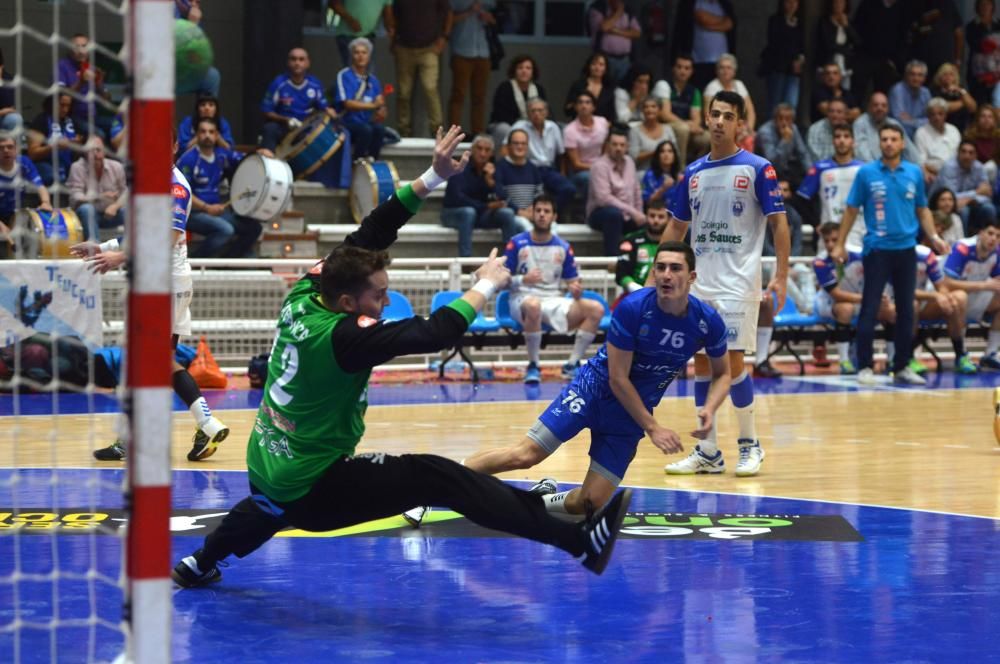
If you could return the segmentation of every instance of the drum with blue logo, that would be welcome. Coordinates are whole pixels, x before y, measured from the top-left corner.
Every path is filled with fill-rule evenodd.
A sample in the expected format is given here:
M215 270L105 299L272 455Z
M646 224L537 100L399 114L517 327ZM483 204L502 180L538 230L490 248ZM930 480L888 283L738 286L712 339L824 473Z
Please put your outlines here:
M389 198L399 186L399 176L392 161L368 161L364 159L358 159L353 166L350 196L351 211L355 221L359 223L376 207Z
M329 115L322 111L313 114L303 122L302 126L287 135L277 148L275 153L278 159L287 161L296 179L302 179L314 173L340 149L345 139L344 132L335 128L332 124Z
M70 247L84 241L84 231L82 223L72 208L55 209L51 212L34 209L22 209L17 212L11 233L11 239L17 257L25 259L71 258Z

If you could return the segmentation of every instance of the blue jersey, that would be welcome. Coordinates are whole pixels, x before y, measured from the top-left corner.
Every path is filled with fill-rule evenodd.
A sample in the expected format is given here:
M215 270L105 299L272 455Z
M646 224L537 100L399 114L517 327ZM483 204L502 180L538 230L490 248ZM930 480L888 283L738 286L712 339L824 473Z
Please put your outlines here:
M381 94L382 88L380 83L374 75L360 76L350 67L346 67L338 72L334 88L334 108L340 113L345 113L344 102L348 100L360 101L370 103ZM345 121L362 123L370 122L373 111L368 110L346 112L344 116Z
M261 103L261 111L265 113L272 112L282 116L304 120L314 111L327 109L328 105L323 89L318 79L310 75L306 75L302 83L298 85L294 84L287 74L281 74L275 78L269 86Z
M76 157L74 150L70 148L59 149L55 147L58 140L63 138L69 141L75 141L77 134L72 119L68 117L62 120L53 117L42 113L35 118L31 125L31 129L45 136L47 144L52 145L58 156L58 174L54 179L61 182L66 182L70 166ZM51 163L51 158L45 158L44 162Z
M969 281L985 281L991 278L1000 277L1000 246L981 260L977 255L977 237L969 237L955 243L945 263L945 275L958 280Z
M33 190L44 186L41 178L32 161L26 155L19 155L14 168L9 172L0 171L0 216L5 217L13 213L17 208L21 207L21 199L25 189Z
M605 384L609 382L607 343L634 354L629 377L647 407L651 408L658 404L666 388L694 355L703 349L711 357L720 357L727 352L727 329L721 317L712 307L689 294L687 310L682 318L664 312L657 304L656 289L643 288L623 298L615 309L606 342L580 371Z
M761 257L768 215L784 213L785 208L775 169L765 158L740 150L731 156L714 161L707 155L690 164L667 204L672 215L679 221L691 223L691 244L698 259L698 279L692 288L692 293L707 301L722 300L759 301L761 292Z
M178 127L178 140L181 150L184 150L194 137L196 133L193 116L187 116L182 121ZM218 133L230 146L234 146L234 139L232 134L231 127L225 118L217 118Z
M243 154L219 147L215 147L211 158L207 159L199 150L196 145L183 153L177 162L177 168L183 173L190 185L192 193L203 202L210 204L216 204L221 202L220 187L225 178L226 172L233 168L238 161L243 158Z
M546 243L540 243L533 240L529 231L525 231L511 238L505 249L505 265L515 277L524 276L530 269L539 268L543 274L541 282L530 285L523 284L521 279L515 279L514 289L521 293L527 293L543 296L560 296L560 281L574 279L579 276L572 249L568 242L553 234Z

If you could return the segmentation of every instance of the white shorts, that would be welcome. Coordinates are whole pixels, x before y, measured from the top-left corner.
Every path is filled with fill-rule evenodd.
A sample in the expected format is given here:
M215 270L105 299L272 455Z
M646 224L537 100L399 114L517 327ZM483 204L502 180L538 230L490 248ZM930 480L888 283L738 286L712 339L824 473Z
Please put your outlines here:
M526 298L533 297L537 298L540 302L542 319L542 323L549 326L555 333L564 334L569 331L568 320L568 314L575 300L571 298L562 296L539 296L526 293L513 295L510 299L510 312L513 319L523 327L524 323L522 317L521 305Z
M731 300L718 299L708 303L717 310L726 326L727 334L727 348L731 351L742 351L746 354L753 354L756 349L756 339L757 327L760 305L759 301Z
M817 293L814 303L814 313L821 318L834 319L833 310L834 300L827 291L824 290ZM860 303L853 304L853 310L851 316L853 320L859 316L861 307Z
M172 310L172 333L183 337L191 335L192 325L190 306L193 296L193 284L190 278L185 279L174 277L174 285L177 290L173 293Z
M994 291L979 291L968 293L967 320L971 322L981 322L987 309L992 301L994 295Z

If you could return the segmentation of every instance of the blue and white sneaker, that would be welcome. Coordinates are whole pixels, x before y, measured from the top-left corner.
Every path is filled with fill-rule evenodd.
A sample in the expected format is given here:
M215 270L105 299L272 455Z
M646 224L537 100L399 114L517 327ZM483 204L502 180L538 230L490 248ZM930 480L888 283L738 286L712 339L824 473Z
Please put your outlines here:
M984 356L980 359L979 366L980 370L1000 371L1000 357L999 359L996 352Z
M551 495L559 492L558 482L551 478L543 478L528 490L528 492L539 496Z
M714 455L708 456L702 452L700 445L696 445L694 449L687 457L679 461L666 465L664 469L665 473L672 475L717 474L725 473L725 464L721 451L717 451Z
M757 440L745 439L738 439L739 457L735 472L736 476L741 477L754 476L759 472L761 464L765 457L764 451Z
M580 361L574 362L568 362L562 366L561 375L564 379L571 380L575 378L580 366Z
M524 383L528 385L536 385L540 383L541 379L541 375L539 367L533 362L527 366L524 377Z

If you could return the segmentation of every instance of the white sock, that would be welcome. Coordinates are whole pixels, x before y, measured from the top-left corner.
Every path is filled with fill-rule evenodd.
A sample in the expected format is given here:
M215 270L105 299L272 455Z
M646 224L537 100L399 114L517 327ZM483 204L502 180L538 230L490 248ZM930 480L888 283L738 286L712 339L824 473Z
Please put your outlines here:
M895 341L886 341L886 347L887 363L890 368L892 367L894 361L895 351Z
M198 427L200 428L212 417L212 413L204 397L200 397L189 406L190 412L195 419Z
M568 361L571 364L576 364L581 360L590 344L596 339L596 333L585 331L579 328L576 333L574 347Z
M755 418L754 411L754 404L753 403L743 408L734 407L737 419L739 432L738 439L745 439L756 440Z
M765 361L768 355L771 341L773 334L773 327L758 327L757 334L757 340L756 359L755 364L760 365Z
M551 513L568 514L568 513L565 507L565 501L570 491L565 491L553 494L547 495L542 497L546 510Z
M850 359L850 341L843 341L841 342L836 342L836 346L840 363Z
M988 337L988 341L985 353L987 355L995 353L1000 349L1000 331L996 330L990 330Z
M717 431L717 426L713 417L713 424L709 433L705 439L698 441L697 444L704 456L712 457L718 452Z
M542 336L542 332L524 332L526 348L529 360L529 362L536 364L539 362L540 356L540 351Z

